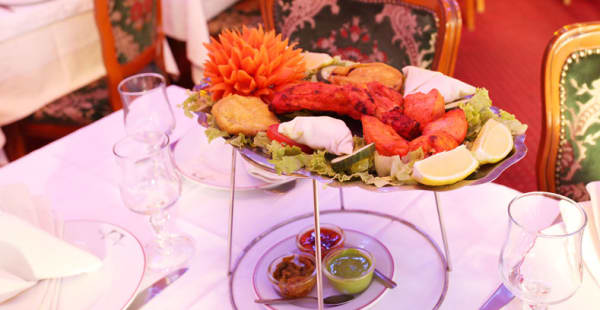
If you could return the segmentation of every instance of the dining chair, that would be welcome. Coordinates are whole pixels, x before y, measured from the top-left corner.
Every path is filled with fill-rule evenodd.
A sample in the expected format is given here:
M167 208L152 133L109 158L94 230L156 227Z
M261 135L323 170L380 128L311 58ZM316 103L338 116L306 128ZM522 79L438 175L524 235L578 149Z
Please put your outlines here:
M47 104L26 118L6 127L7 138L6 153L11 161L24 155L33 148L66 135L122 107L121 100L117 89L119 82L128 76L141 72L165 72L162 51L164 36L161 30L161 0L94 0L94 12L102 49L102 55L107 75Z
M600 47L600 21L567 25L555 32L544 53L542 65L542 123L541 144L537 156L537 172L538 186L540 190L559 193L572 198L577 201L590 200L585 188L586 183L600 179L600 107Z
M410 65L436 70L448 75L453 75L460 38L462 24L459 6L455 0L330 0L324 1L302 0L261 0L261 10L266 30L274 30L294 42L298 42L298 47L308 51L323 52L340 56L345 59L361 62L384 62L399 68Z

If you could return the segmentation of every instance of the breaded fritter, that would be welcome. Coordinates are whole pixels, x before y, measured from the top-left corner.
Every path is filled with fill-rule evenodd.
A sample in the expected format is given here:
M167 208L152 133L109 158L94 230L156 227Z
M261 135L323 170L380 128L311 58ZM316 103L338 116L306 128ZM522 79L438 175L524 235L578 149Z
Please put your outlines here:
M211 113L215 118L216 123L220 129L231 134L238 134L242 133L248 136L253 136L262 131L266 131L270 125L279 123L278 119L273 112L270 111L267 104L257 97L247 97L236 95L230 95L219 100L212 108Z

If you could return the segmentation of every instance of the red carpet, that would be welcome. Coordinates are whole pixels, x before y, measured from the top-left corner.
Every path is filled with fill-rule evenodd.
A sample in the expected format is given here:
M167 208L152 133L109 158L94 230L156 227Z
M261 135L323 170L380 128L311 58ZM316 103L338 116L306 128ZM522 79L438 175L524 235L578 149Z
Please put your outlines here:
M485 12L476 16L476 26L473 32L468 31L464 27L455 71L455 77L476 86L487 88L494 105L513 113L523 122L529 125L526 141L529 153L522 161L507 170L496 182L503 184L521 191L532 191L537 189L535 162L540 141L542 109L541 94L541 64L544 51L554 31L565 25L578 22L600 20L600 3L596 0L572 0L571 6L564 6L561 0L528 0L522 1L486 0Z

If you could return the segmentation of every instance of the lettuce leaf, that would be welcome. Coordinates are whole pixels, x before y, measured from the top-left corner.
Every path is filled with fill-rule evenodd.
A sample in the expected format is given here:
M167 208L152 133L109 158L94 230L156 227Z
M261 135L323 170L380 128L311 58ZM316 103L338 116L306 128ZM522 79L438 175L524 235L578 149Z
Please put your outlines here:
M182 103L177 106L183 109L185 115L190 118L193 118L194 112L205 111L209 109L215 103L210 96L207 91L203 90L197 91L188 91L188 98Z
M486 89L482 88L478 88L472 98L468 101L464 103L460 103L459 106L465 113L468 124L468 129L465 143L469 143L474 141L485 122L491 118L503 123L509 128L513 136L525 133L527 126L518 121L514 115L500 109L497 115L492 108L492 102Z

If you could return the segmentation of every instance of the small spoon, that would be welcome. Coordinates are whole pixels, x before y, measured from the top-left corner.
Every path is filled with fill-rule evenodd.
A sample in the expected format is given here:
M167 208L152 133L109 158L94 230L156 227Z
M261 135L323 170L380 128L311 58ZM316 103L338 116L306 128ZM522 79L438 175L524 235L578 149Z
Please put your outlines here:
M307 301L312 301L316 302L318 297L310 296L305 296L307 297L293 298L266 299L259 299L255 300L256 303L265 304L280 304L306 300ZM335 295L329 296L323 299L325 305L331 306L335 306L344 304L354 299L354 295L343 294L339 295Z
M374 272L374 276L378 278L383 284L385 286L390 289L392 289L396 287L397 285L394 281L382 273L377 269L375 267Z

